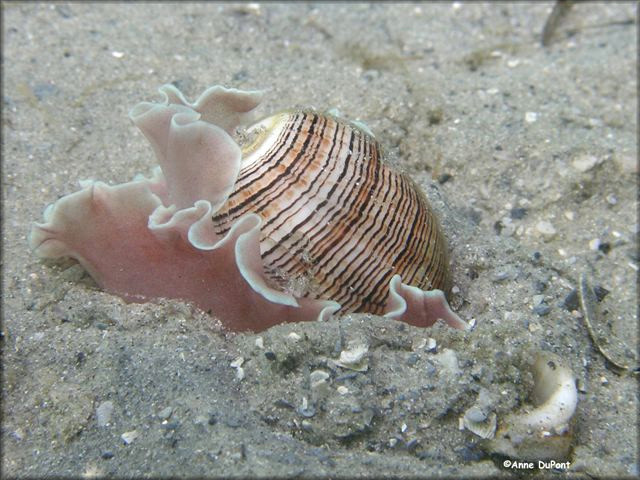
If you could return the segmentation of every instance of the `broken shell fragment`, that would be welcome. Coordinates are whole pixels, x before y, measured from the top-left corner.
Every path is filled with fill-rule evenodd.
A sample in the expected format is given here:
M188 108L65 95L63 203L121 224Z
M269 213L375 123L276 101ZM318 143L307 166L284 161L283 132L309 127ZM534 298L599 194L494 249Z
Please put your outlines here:
M340 355L339 360L335 362L340 367L356 371L365 372L368 368L368 360L366 356L368 349L368 345L360 343L354 343L350 342L347 350L343 350Z
M458 360L456 352L453 350L444 348L441 353L439 353L435 356L435 360L439 363L442 372L448 375L453 376L460 374L461 371L458 364Z
M476 406L473 406L467 410L462 418L462 425L468 430L484 439L489 439L494 438L497 425L497 416L493 411L488 415Z
M538 355L533 370L535 382L534 395L534 400L539 407L526 414L517 418L524 425L532 429L552 431L567 424L575 412L577 401L577 391L573 374L567 367L562 366L559 359L555 359L548 355Z
M310 375L310 383L312 389L317 388L327 383L330 376L328 373L322 370L314 370Z
M572 441L571 420L575 412L578 400L575 378L571 370L562 364L560 357L549 352L540 352L536 356L533 366L534 385L533 394L534 409L509 415L502 422L495 439L489 441L484 447L490 452L524 460L553 460L561 461L569 457Z
M140 435L138 431L137 430L133 430L133 431L126 432L121 435L121 438L126 445L130 444Z

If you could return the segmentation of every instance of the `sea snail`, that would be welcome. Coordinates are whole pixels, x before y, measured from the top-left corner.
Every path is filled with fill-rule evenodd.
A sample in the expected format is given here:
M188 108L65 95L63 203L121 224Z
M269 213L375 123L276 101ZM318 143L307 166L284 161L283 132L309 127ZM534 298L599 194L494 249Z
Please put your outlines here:
M42 258L72 257L79 261L101 288L136 303L159 297L188 299L221 320L228 329L259 331L283 322L325 319L335 312L371 312L419 326L430 326L439 318L456 329L468 327L449 307L445 297L451 282L445 241L437 221L421 191L407 177L392 170L380 158L380 147L367 127L331 114L308 110L279 112L239 132L261 100L263 92L211 87L191 104L175 86L163 85L159 90L164 98L162 103L140 102L128 115L149 141L160 165L149 178L139 175L133 181L113 186L97 181L80 181L82 189L62 198L44 211L44 222L34 224L29 236L30 247Z

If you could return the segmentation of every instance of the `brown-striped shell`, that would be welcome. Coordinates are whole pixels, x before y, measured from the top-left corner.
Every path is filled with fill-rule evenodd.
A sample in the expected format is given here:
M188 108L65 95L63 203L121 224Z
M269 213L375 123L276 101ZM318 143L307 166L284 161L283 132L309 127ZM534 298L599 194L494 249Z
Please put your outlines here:
M132 109L129 116L147 138L160 165L150 177L137 176L133 181L113 186L94 181L81 182L82 189L60 199L44 211L45 222L33 224L28 243L41 258L73 257L79 261L102 288L131 301L141 302L160 297L186 299L209 311L231 330L263 330L277 323L326 319L336 312L371 312L419 326L431 326L438 318L459 329L468 326L450 309L445 298L450 282L445 242L436 219L422 193L407 177L393 171L380 159L380 148L367 128L334 115L307 111L288 111L271 116L244 130L242 149L233 137L262 98L261 92L247 92L215 86L208 89L192 104L174 86L166 85L160 89L165 101L158 103L142 102Z
M341 304L344 311L382 313L387 299L389 282L394 274L400 274L404 282L426 290L439 289L448 292L450 285L449 267L445 242L436 218L419 188L407 177L394 171L381 160L378 142L361 128L336 116L307 111L277 113L249 128L247 134L256 138L243 149L242 165L233 193L213 217L216 232L223 236L239 218L250 211L262 216L261 252L267 274L272 281L284 288L317 298L329 298Z

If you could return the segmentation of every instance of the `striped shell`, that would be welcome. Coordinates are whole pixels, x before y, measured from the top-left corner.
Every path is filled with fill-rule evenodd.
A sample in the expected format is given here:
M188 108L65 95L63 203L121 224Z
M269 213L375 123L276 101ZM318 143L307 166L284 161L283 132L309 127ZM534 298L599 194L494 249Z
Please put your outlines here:
M223 236L238 219L250 211L262 216L261 252L267 274L272 281L286 289L293 289L297 296L308 295L317 298L329 298L341 304L344 311L382 313L387 299L389 282L394 274L400 274L405 283L424 289L449 290L450 281L446 246L437 221L421 191L406 177L395 172L381 161L379 145L373 137L354 125L335 116L305 111L278 113L249 128L247 134L256 138L243 149L242 165L233 193L213 217L216 232Z
M160 297L187 299L215 316L229 329L260 331L282 322L325 320L336 312L371 312L426 328L439 319L456 328L469 327L449 307L445 297L450 285L446 247L436 219L419 189L406 177L393 171L380 160L380 148L366 127L349 122L337 116L309 111L288 111L268 117L240 133L242 148L233 137L263 97L261 92L247 92L215 86L208 89L192 104L172 85L159 88L165 100L160 103L141 102L128 115L150 143L159 164L151 177L137 176L132 181L113 186L97 181L81 181L82 189L60 199L44 211L44 222L34 224L29 236L30 247L44 258L72 257L82 264L100 287L129 301L141 302Z

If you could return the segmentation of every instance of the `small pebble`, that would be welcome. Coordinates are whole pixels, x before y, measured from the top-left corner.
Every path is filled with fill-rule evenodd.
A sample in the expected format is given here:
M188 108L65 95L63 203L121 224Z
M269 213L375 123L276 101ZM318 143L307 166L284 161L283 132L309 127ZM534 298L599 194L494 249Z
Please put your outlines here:
M224 424L229 427L232 428L237 428L241 426L242 422L241 418L238 416L230 416L224 419Z
M500 271L495 273L494 273L492 277L492 281L498 283L498 282L502 282L508 279L510 274L506 271Z
M424 370L424 376L427 377L431 377L435 375L438 371L438 369L435 365L431 363L427 363Z
M536 223L536 230L542 235L545 240L549 240L553 238L556 234L556 230L552 223L548 221L543 220Z
M230 363L230 366L233 368L237 368L241 367L244 362L244 358L243 357L239 357Z
M347 387L343 386L339 386L337 389L337 392L341 395L346 395L349 391Z
M106 460L110 459L114 457L114 453L111 451L105 451L101 454L101 458Z
M82 365L86 359L86 354L83 352L77 352L76 355L75 359L76 361L76 365Z
M486 414L482 410L482 409L476 406L472 406L472 407L468 409L465 413L465 417L469 420L473 422L479 423L480 422L484 422L487 418Z
M179 428L180 424L181 423L177 421L167 422L166 421L162 423L161 428L167 430L175 430Z
M206 424L208 419L206 416L202 415L199 415L194 418L194 424L197 425L202 425Z
M610 291L603 287L599 285L593 286L593 290L596 296L597 301L600 302L606 297L606 295L610 293Z
M538 116L537 112L526 112L525 115L525 121L528 123L533 123L537 121ZM512 66L511 62L507 65Z
M471 371L471 374L475 381L476 380L480 380L483 376L485 369L482 365L475 365Z
M531 258L531 262L535 265L539 264L540 263L542 259L542 255L541 252L537 251L536 251L532 253Z
M274 402L274 406L278 407L279 408L284 408L294 410L295 406L286 400L284 399L279 399Z
M287 338L291 341L296 342L300 340L301 339L300 335L294 332L290 332L287 336Z
M426 346L427 340L426 338L414 338L412 341L412 350L415 351L423 348Z
M511 219L519 220L524 218L527 214L527 209L525 208L520 207L518 208L512 208L510 211L510 215Z
M547 284L543 281L539 280L535 280L534 283L533 288L535 292L539 294L540 293L544 292L547 286Z
M121 438L124 442L127 445L131 444L139 435L139 433L135 430L127 432L126 432L121 435Z
M435 357L440 365L443 374L447 374L452 376L460 373L457 356L455 351L451 349L445 349Z
M443 184L450 180L452 177L452 175L448 173L444 173L440 175L439 175L437 179L437 181L441 184Z
M301 406L297 409L297 412L301 415L307 418L311 418L312 417L316 414L316 408L312 405L308 405L308 402L306 401L306 397L303 397L303 401Z
M425 350L429 352L433 352L435 351L437 347L437 343L435 339L430 337L427 340L425 348Z
M412 366L416 364L418 362L419 358L419 356L415 353L410 353L407 358L406 362L408 366Z
M96 409L96 417L98 426L105 426L109 425L114 408L114 404L110 401L105 401L100 404Z
M257 337L255 341L255 346L258 348L263 349L264 347L264 342L263 337Z
M543 303L544 301L544 295L534 295L533 298L533 305L534 307Z
M565 308L569 311L573 311L578 310L579 306L579 302L577 290L573 289L565 298L563 304Z
M329 373L322 370L315 370L310 373L310 377L309 377L311 388L315 388L326 382L330 377Z
M172 407L166 407L157 414L158 418L161 420L166 420L172 415L173 411Z
M601 242L600 239L596 238L594 238L589 242L589 246L590 250L594 251L598 251L600 247Z
M217 422L217 417L215 413L209 413L209 416L207 422L210 425L215 425Z
M617 197L613 194L609 194L608 196L607 194L606 201L611 205L616 205L617 203Z
M270 351L266 352L265 353L265 357L268 359L266 360L272 361L276 360L276 355L274 352Z
M586 172L590 170L596 166L601 161L598 157L591 155L586 154L578 157L573 160L572 163L573 168L580 172Z
M408 451L412 452L413 451L417 448L419 444L419 440L417 438L413 438L406 443L406 447Z
M534 313L535 313L540 316L544 316L548 314L550 312L551 308L549 305L545 304L538 304L540 305L536 305L533 309Z
M576 386L579 392L582 393L587 393L587 388L585 384L585 382L582 378L578 378L576 382Z

